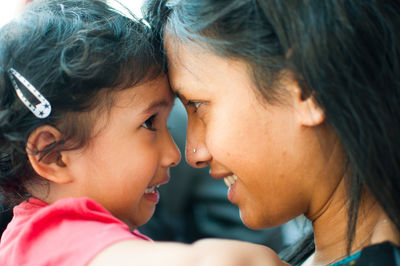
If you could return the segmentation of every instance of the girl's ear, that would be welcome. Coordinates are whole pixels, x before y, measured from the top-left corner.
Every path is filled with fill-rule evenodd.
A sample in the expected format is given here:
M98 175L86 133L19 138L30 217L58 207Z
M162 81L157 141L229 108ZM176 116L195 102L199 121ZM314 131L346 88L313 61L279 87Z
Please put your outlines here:
M61 150L57 145L62 139L62 134L55 128L48 125L44 125L34 130L29 136L26 146L26 150L31 166L38 175L50 181L60 184L70 183L72 180L68 174L67 168L68 168L67 162L68 158L67 152Z
M304 98L302 91L297 82L294 82L291 86L291 90L293 94L294 98L294 106L296 113L298 121L302 126L310 127L319 125L325 121L325 113L321 107L318 104L315 99L311 94Z

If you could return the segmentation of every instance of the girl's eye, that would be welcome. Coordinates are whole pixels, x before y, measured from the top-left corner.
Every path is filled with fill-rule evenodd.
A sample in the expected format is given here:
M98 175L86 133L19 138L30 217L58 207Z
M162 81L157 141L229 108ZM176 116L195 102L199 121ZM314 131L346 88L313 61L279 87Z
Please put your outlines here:
M156 128L154 128L154 121L156 117L156 114L153 115L146 120L146 121L141 125L145 128L152 131L156 131Z
M189 100L187 103L188 106L193 106L195 110L193 111L196 112L197 112L198 109L202 103L203 102L199 102L191 101Z

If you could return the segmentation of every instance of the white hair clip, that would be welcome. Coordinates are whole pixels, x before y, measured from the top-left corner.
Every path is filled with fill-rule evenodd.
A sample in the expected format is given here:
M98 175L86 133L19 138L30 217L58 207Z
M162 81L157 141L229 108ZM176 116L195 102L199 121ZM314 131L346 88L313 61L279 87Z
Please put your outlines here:
M37 117L41 119L47 118L51 112L51 106L49 102L33 85L14 69L10 68L8 71L12 84L18 96L24 105ZM39 102L39 103L35 105L30 102L23 94L18 85L15 79L16 78L26 87Z

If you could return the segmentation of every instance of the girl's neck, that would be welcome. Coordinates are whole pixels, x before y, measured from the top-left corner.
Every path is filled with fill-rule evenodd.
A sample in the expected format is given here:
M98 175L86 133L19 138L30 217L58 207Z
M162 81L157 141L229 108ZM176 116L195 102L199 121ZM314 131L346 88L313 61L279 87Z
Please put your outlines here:
M44 202L51 204L59 200L64 198L75 197L81 197L86 195L79 195L79 190L75 183L63 184L58 184L50 181L34 180L37 182L32 182L28 184L24 184L29 194L33 197L39 199Z
M315 252L303 265L327 265L339 261L347 256L347 223L348 219L347 210L345 199L345 185L342 181L330 200L319 214L308 218L312 221L314 233L315 248ZM390 241L396 244L400 243L399 233L390 221L380 206L370 197L366 196L362 201L358 217L355 235L350 253L352 254L371 244L376 244L386 241Z

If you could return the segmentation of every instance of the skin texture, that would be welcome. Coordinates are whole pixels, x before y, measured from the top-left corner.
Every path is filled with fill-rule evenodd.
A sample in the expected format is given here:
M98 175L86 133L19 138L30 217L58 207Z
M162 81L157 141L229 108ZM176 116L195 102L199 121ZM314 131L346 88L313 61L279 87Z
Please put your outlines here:
M104 128L100 120L97 126L101 127L89 146L82 151L77 151L73 164L73 174L81 188L81 193L86 195L98 201L113 214L133 228L143 224L149 220L155 211L155 203L143 197L144 191L147 187L165 184L170 180L169 167L175 166L180 161L180 154L167 128L167 119L173 104L173 97L164 78L155 83L151 83L120 92L116 97L115 104L108 117L103 117ZM150 121L154 115L154 121Z
M247 226L257 229L279 225L303 213L315 213L327 202L343 176L338 169L333 169L332 176L321 178L321 173L332 159L324 156L324 152L335 151L334 137L327 147L322 146L318 135L329 136L329 131L320 123L323 116L306 103L297 103L297 85L289 80L285 82L280 104L269 105L257 94L245 63L221 58L206 51L196 50L196 46L187 44L171 45L167 43L167 49L170 60L169 65L170 83L187 108L188 116L188 135L186 151L186 159L194 167L210 166L210 174L217 179L233 174L239 178L229 199L239 206L242 219ZM310 108L310 115L302 110ZM196 102L197 107L190 102ZM321 189L315 190L316 185ZM315 121L311 120L315 114ZM196 147L196 153L192 152Z
M187 265L200 266L219 266L223 265L244 266L252 265L256 266L261 265L290 265L281 261L274 251L260 245L230 240L222 240L207 239L200 240L191 245L168 242L161 242L123 241L111 246L97 256L89 265L92 266L99 266L118 265L122 266L129 265L147 265L151 266L162 265L187 266Z
M146 188L167 183L170 179L169 168L176 165L180 159L180 154L167 128L167 120L174 100L165 76L158 79L136 87L117 92L114 98L114 104L109 113L103 112L96 122L92 137L88 144L81 149L61 152L64 166L59 168L56 177L45 173L41 175L52 179L49 195L42 199L50 203L65 197L89 197L97 201L115 216L127 224L132 229L147 222L154 213L156 203L146 198L144 192Z
M284 73L279 85L280 103L268 104L257 91L247 64L242 61L218 56L201 43L185 43L177 40L167 30L165 46L167 53L171 86L186 107L188 116L186 159L194 167L210 166L210 176L219 179L235 174L238 180L229 188L228 198L239 207L242 220L248 227L256 229L277 226L301 214L305 215L312 223L314 231L316 250L306 263L310 265L324 265L339 260L346 255L347 234L347 198L345 180L346 174L343 148L335 133L325 120L325 115L312 96L304 99L297 83L290 72ZM352 251L356 251L373 242L374 236L380 235L380 239L393 240L393 234L398 235L394 229L388 234L378 233L386 230L377 229L382 226L389 226L391 222L381 222L387 219L382 209L366 191L362 202Z
M47 186L32 184L28 187L32 195L49 203L65 197L90 197L98 202L133 229L149 220L155 210L155 203L144 196L144 191L147 187L168 182L169 176L169 167L176 165L180 159L180 154L167 129L167 120L174 98L165 76L154 81L117 93L114 99L114 104L110 112L99 117L93 132L93 137L88 145L78 150L62 151L56 157L52 154L39 161L40 154L28 153L31 164L37 174L49 181ZM161 243L137 240L122 241L114 244L102 251L91 261L90 265L164 265L167 261L169 265L238 265L285 265L273 251L265 246L238 241L209 239L199 241L192 245L165 242ZM41 149L62 138L61 132L50 126L43 126L34 131L28 139L28 147Z

